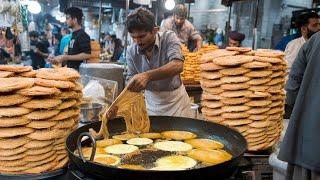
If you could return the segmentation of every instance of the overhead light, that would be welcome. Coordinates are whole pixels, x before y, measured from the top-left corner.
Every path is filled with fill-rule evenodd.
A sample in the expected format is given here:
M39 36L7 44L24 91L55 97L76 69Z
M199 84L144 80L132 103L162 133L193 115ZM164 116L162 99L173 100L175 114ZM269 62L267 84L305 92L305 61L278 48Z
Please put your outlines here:
M173 0L166 0L165 4L165 8L168 10L173 10L175 6L175 1Z
M132 1L136 4L143 5L150 5L151 1L152 0L134 0Z
M27 8L30 13L35 14L39 14L41 11L41 6L38 1L36 1L32 0L34 1L30 1L28 2L28 6Z

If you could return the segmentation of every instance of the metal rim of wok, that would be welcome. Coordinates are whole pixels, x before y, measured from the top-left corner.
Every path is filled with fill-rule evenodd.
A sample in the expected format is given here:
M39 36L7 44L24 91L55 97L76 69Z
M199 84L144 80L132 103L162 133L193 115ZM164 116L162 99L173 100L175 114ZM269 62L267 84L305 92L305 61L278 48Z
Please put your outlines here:
M225 178L230 177L237 167L239 160L247 149L247 145L246 141L242 135L234 130L219 124L195 119L181 117L159 116L150 116L151 125L150 132L160 132L170 130L181 130L193 132L198 135L198 138L206 138L216 140L224 144L227 151L233 155L232 159L221 164L194 169L190 169L181 171L158 171L142 170L124 169L111 166L103 165L90 161L84 160L73 152L77 149L77 144L82 142L77 142L80 136L86 136L90 128L94 128L97 132L100 128L101 122L96 122L82 126L71 133L66 140L66 147L71 163L75 164L82 172L93 176L98 179L106 177L117 179L125 177L140 177L154 179L174 176L175 178L180 177L195 177L201 175L201 177L206 177ZM125 131L125 124L123 119L115 119L109 120L108 125L110 134L117 134ZM94 142L92 146L95 146ZM93 159L93 156L89 159Z

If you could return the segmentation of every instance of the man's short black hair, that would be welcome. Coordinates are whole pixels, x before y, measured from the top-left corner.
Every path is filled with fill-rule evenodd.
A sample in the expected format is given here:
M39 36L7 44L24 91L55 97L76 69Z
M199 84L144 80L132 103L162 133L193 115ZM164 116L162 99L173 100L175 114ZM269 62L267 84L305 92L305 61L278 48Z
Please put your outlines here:
M135 30L142 31L151 32L156 25L155 22L155 18L152 12L144 8L141 7L136 9L131 13L129 14L126 21L126 25L129 32L130 33L131 33Z
M185 5L181 4L177 4L174 9L173 14L177 16L186 18L187 16L187 7L186 9Z
M81 9L76 7L71 7L67 9L66 8L65 13L67 15L71 15L69 16L73 19L76 18L78 23L78 24L82 24L83 13Z
M319 18L319 15L317 13L313 12L308 12L306 13L300 14L297 19L296 22L297 28L300 30L301 27L308 25L309 21L309 19L314 18Z
M29 33L30 38L31 37L35 37L35 38L39 37L39 33L36 31L32 31L30 32Z

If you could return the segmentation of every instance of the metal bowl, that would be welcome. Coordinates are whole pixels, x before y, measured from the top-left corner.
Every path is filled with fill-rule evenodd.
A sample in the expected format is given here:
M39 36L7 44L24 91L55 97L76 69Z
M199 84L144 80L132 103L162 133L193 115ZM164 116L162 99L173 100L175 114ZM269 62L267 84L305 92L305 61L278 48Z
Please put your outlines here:
M104 106L98 103L86 103L81 105L81 116L80 121L83 123L89 123L94 122L99 120L99 114L101 111L103 107Z

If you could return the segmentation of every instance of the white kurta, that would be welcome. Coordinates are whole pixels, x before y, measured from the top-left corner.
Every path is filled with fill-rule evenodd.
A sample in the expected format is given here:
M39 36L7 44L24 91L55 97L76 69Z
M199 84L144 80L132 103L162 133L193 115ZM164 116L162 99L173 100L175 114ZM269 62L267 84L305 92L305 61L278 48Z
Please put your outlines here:
M185 88L183 84L180 87L173 91L150 91L146 90L145 93L146 104L148 115L164 116L168 116L185 117L194 118L194 113L192 112L190 100Z
M300 49L306 41L304 38L305 37L300 36L302 37L293 40L288 43L285 50L285 59L287 60L288 64L288 71L290 71L292 65L297 56Z

